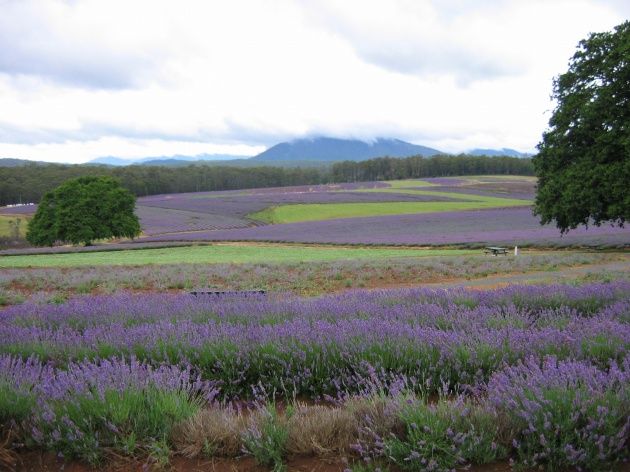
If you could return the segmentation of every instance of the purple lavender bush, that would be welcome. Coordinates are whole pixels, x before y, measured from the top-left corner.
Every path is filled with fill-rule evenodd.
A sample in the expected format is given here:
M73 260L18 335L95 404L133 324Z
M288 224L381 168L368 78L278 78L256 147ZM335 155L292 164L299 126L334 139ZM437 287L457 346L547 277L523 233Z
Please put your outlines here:
M435 404L428 404L424 401L413 401L403 406L399 414L405 429L403 434L390 436L384 439L384 453L391 461L403 470L423 472L448 472L456 468L469 464L485 464L507 457L507 449L497 443L498 427L495 414L490 410L474 405L460 398L454 401L440 401Z
M542 362L534 357L495 373L488 384L488 402L508 418L517 432L513 445L517 465L529 468L543 467L549 471L564 470L571 467L586 471L609 470L616 464L629 458L630 432L630 357L626 357L619 366L613 362L608 370L601 370L587 361L559 360L553 357L546 357Z
M201 381L190 369L164 365L154 368L133 358L129 362L114 358L96 362L84 361L69 364L62 370L33 358L23 360L10 356L0 356L0 419L4 423L10 421L28 431L27 444L57 451L67 457L77 457L93 464L100 462L106 449L111 448L130 455L138 452L154 443L167 441L171 428L178 422L195 414L206 399L212 401L216 392L210 383Z

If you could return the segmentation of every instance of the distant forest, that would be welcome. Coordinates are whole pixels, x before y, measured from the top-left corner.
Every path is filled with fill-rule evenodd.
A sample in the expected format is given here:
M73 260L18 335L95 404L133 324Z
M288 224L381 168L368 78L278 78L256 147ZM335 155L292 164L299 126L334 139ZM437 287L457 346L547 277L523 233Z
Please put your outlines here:
M31 202L37 203L45 193L69 179L89 175L107 175L115 177L128 189L137 196L173 193L243 189L251 188L350 182L463 175L492 174L533 175L534 171L531 159L459 155L455 156L392 158L386 157L357 162L351 161L338 162L326 167L314 168L299 168L265 166L244 168L225 165L190 165L182 167L150 166L137 166L117 167L49 164L32 164L16 167L0 167L0 205Z

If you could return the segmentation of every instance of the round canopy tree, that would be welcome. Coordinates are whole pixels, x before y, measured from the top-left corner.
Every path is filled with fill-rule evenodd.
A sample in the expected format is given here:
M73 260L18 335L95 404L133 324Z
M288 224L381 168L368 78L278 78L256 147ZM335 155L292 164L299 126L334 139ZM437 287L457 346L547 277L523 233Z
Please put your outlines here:
M558 102L549 122L549 127L538 146L539 154L532 159L539 179L534 211L544 224L554 221L562 233L591 222L598 226L605 222L622 226L630 217L630 22L626 21L611 32L595 33L580 42L576 52L570 61L568 71L554 79L552 97Z
M134 213L135 197L111 177L83 177L67 181L55 189L45 194L40 203L36 213L28 226L27 240L32 244L38 246L51 246L56 242L84 243L89 246L93 240L117 237L134 237L140 234L140 225L137 217Z

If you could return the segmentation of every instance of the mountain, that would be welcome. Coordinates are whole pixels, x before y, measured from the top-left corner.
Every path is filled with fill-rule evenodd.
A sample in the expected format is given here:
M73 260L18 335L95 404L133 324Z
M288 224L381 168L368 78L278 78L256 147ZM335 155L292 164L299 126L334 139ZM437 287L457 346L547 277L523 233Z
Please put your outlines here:
M413 144L397 139L379 138L372 142L368 142L351 139L343 139L324 137L309 139L298 139L293 141L280 143L272 147L252 158L253 160L269 162L295 160L337 161L348 160L360 161L382 156L397 157L406 157L415 155L430 156L443 153L435 149Z
M19 167L29 165L34 165L32 164L38 165L47 164L46 162L38 161L34 161L22 159L8 158L0 158L0 167Z
M465 153L469 155L480 156L501 156L516 157L520 158L525 157L531 157L531 154L524 153L508 148L504 148L500 149L474 149Z
M177 166L186 165L203 161L223 161L241 159L248 159L250 156L223 154L202 154L195 156L190 156L178 155L167 157L154 157L141 159L135 164L148 165L154 165Z
M199 154L201 155L190 156L182 155L149 157L137 159L124 159L112 156L100 157L92 160L85 164L92 165L126 166L129 165L156 165L173 166L186 165L200 161L215 161L241 159L249 158L249 156L222 154Z
M111 156L104 156L106 157L101 157L91 160L84 164L89 165L97 165L118 166L124 166L132 164L133 162L132 160L119 158Z

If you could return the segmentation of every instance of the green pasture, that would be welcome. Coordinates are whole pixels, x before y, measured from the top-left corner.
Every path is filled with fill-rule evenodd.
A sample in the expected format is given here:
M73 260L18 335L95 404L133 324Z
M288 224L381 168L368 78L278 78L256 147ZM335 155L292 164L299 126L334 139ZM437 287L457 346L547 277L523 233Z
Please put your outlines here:
M288 263L364 259L403 258L452 255L456 256L478 254L478 250L453 249L449 250L401 248L377 248L285 245L278 244L258 245L222 245L197 246L111 251L10 256L0 256L0 268L49 267L62 267L108 265L139 265L189 263Z
M493 197L484 197L441 192L434 192L415 190L404 190L404 193L410 193L452 197L466 200L447 202L399 202L355 203L323 204L293 204L267 208L259 212L249 215L252 218L269 223L276 224L309 221L316 221L345 218L381 216L407 214L429 213L455 211L530 205L531 201ZM401 193L402 189L374 189L385 192L392 190L395 193ZM474 201L467 200L474 198Z
M425 180L419 179L407 179L405 180L398 180L386 181L385 183L389 184L390 188L397 188L395 189L414 187L430 187L436 185Z
M270 207L250 215L248 217L271 224L276 224L348 218L443 212L521 206L531 205L532 201L526 200L459 193L424 190L420 187L432 187L436 185L421 179L387 181L390 187L355 190L359 192L407 194L449 198L457 201L395 202L350 203L316 204L292 204ZM516 176L485 176L495 178L507 178ZM466 178L473 183L477 177L471 176Z
M12 222L15 222L16 220L20 220L20 224L19 229L21 238L25 236L27 230L28 220L30 218L23 215L0 215L0 237L8 237L13 236L13 227Z

